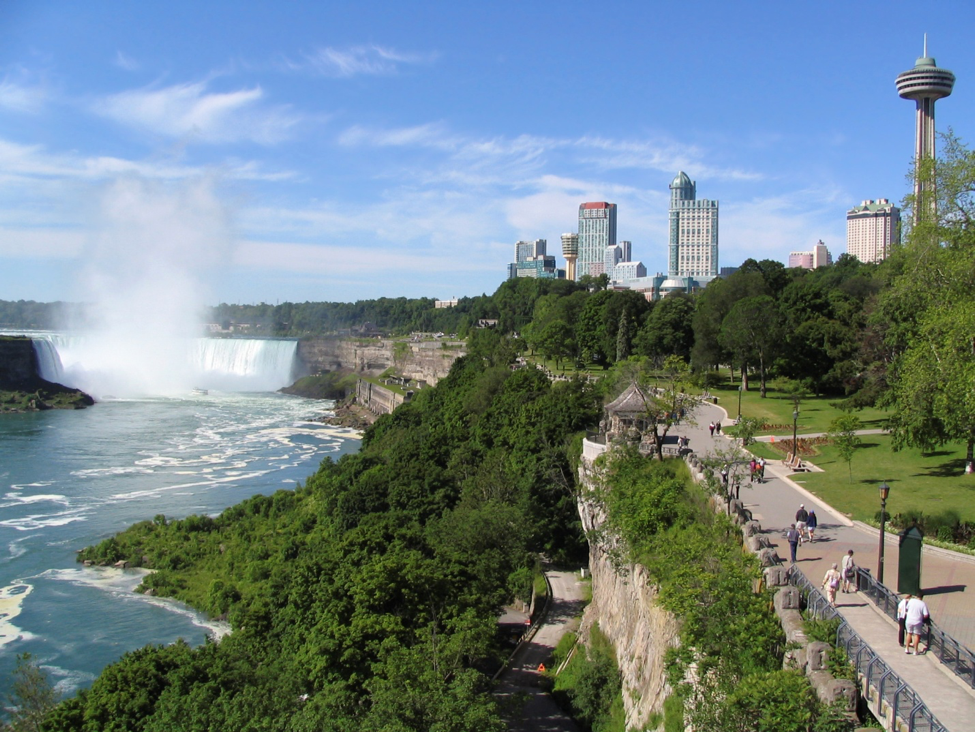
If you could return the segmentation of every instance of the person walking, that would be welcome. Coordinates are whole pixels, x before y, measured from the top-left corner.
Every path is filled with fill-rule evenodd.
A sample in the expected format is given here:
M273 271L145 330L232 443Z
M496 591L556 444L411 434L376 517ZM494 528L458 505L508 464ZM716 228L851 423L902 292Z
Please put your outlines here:
M920 635L926 623L930 621L929 609L923 599L923 593L919 592L907 602L905 623L907 636L906 654L910 654L913 646L915 656L920 654L919 647Z
M856 579L856 566L853 557L854 553L851 548L843 558L842 565L843 593L855 592L857 584Z
M712 437L714 436L715 428L715 423L712 421L709 425L710 436Z
M810 542L816 541L814 536L815 531L818 526L818 518L814 510L810 509L808 512L807 523L806 527Z
M837 568L837 564L833 563L831 567L825 574L822 586L826 593L827 599L831 606L835 606L836 597L837 591L840 585L840 573Z
M716 434L720 436L722 433L721 428L722 430L722 425L720 419L719 421L715 423L715 430Z
M907 604L912 597L911 593L907 593L900 601L897 607L898 633L898 644L903 647L905 646Z
M786 538L790 546L791 563L794 564L797 562L797 548L800 543L800 535L796 528L796 524L790 524L790 529L787 533Z
M798 531L800 538L800 544L807 526L808 517L808 513L805 508L801 503L795 517L795 526Z
M765 459L763 457L759 458L758 463L757 470L760 483L764 483L764 475L766 463Z

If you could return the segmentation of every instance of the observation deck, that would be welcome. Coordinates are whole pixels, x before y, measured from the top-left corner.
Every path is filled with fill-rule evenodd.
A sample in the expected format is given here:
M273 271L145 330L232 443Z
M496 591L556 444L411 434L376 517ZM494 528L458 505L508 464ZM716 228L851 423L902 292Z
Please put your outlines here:
M936 63L934 58L925 56L918 59L914 68L899 74L896 79L896 83L899 96L906 99L939 99L951 95L956 76L949 70L937 67Z

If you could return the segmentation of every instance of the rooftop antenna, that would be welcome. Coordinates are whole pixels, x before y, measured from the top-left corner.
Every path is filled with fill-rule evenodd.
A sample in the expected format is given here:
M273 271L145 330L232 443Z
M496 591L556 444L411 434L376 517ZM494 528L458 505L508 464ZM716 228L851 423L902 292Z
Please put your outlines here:
M928 34L924 33L924 46L923 55L925 58L928 57L927 46L927 35Z

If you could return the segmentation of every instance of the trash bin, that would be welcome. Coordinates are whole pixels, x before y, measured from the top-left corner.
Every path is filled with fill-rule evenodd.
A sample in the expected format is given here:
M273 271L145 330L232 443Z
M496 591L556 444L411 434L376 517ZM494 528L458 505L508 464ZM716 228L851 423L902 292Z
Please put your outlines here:
M718 403L718 398L719 397L715 396L713 398L712 396L713 402L716 406Z

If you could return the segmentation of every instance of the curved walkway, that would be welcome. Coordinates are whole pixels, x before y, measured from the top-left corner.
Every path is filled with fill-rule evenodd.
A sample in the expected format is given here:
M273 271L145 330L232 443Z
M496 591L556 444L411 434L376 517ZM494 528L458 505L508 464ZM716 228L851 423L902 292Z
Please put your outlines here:
M816 542L803 544L799 549L796 565L817 585L833 562L839 563L849 549L853 549L857 564L876 573L879 550L879 531L853 521L806 490L801 484L802 474L793 476L781 461L768 461L765 484L742 485L741 499L777 547L780 556L788 558L788 546L783 538L801 503L816 510L819 520ZM898 644L896 625L861 593L838 594L837 607L848 622L921 697L935 715L952 732L972 730L975 717L975 692L931 655L906 656ZM971 648L975 645L975 558L925 546L922 562L922 583L932 616L943 629ZM691 437L690 446L700 454L709 454L717 441L731 438L710 436L706 424L713 419L732 425L724 410L714 405L703 405L696 425L682 425L673 432ZM886 580L895 577L898 558L897 536L888 534L885 544Z
M549 694L539 684L542 674L537 670L540 664L547 662L562 636L577 626L585 605L585 588L574 572L545 571L553 594L546 615L531 639L521 645L500 677L497 694L506 708L506 721L511 732L578 732L578 727L558 706Z

